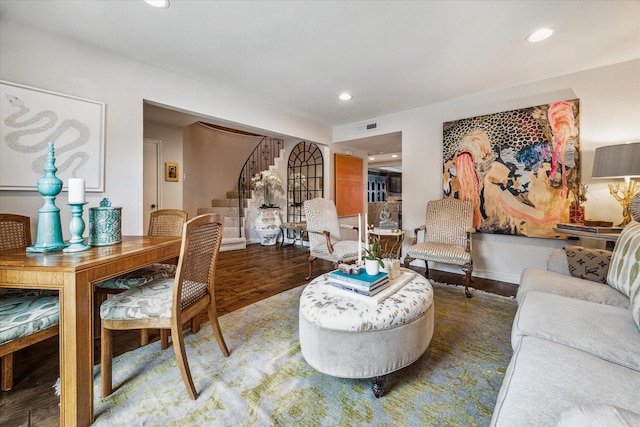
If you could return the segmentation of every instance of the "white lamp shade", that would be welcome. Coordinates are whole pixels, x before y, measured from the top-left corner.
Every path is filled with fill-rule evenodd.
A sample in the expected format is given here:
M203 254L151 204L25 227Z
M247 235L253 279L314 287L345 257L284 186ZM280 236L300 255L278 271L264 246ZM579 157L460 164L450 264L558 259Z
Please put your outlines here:
M592 173L592 178L609 178L640 177L640 142L635 143L623 144L605 146L596 148Z

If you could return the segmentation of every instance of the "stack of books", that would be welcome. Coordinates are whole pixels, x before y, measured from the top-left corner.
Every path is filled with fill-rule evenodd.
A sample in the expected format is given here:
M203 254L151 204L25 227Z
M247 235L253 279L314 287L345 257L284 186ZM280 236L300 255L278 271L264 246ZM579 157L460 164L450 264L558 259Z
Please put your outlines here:
M327 274L327 283L339 289L365 296L372 296L376 294L389 286L390 282L387 272L381 272L376 275L368 275L364 269L361 269L360 274L349 274L339 270L335 270Z
M580 224L557 223L557 229L562 230L571 230L592 233L620 233L624 227L602 226L595 226Z

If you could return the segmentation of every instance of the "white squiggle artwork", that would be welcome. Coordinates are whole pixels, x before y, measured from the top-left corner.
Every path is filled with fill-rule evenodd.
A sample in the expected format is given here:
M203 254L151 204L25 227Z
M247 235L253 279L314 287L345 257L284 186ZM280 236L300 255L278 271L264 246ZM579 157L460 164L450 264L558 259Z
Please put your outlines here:
M104 104L97 102L41 90L6 82L0 82L0 190L27 190L36 189L37 180L43 175L48 143L53 141L55 148L56 166L58 170L56 174L66 186L69 178L76 177L85 178L87 191L103 191L104 127Z

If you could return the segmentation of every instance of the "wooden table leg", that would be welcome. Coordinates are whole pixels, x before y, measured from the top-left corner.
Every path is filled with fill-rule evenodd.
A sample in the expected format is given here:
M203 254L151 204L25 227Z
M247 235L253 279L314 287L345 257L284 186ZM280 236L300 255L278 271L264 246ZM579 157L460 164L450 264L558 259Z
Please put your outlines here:
M76 273L64 273L64 288L59 290L60 306L60 367L61 391L60 426L88 426L93 423L93 339L92 335L93 309L93 291L86 272Z

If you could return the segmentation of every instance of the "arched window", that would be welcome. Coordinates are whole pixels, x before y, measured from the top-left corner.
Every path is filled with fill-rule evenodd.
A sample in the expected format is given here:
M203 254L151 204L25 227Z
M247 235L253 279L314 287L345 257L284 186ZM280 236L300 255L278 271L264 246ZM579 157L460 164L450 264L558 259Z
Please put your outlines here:
M323 197L323 177L324 165L322 153L317 144L302 141L293 148L289 156L287 170L287 222L299 222L305 220L303 205L303 201L318 197Z

